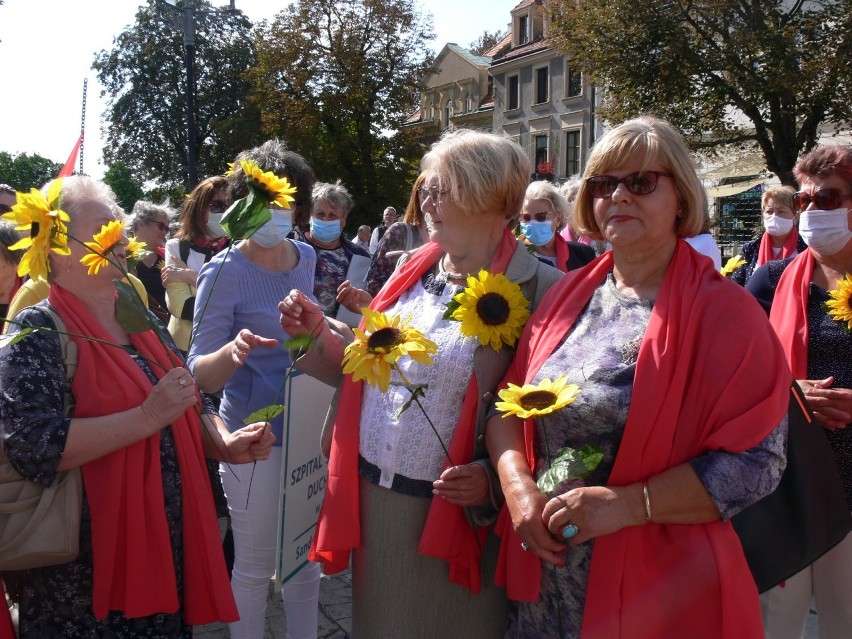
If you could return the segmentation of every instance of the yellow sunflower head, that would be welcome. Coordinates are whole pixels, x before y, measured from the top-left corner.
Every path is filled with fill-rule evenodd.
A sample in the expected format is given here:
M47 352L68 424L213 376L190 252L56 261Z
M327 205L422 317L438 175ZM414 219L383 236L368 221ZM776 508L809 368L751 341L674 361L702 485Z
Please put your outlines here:
M498 394L501 400L495 403L495 408L505 416L514 415L522 419L528 419L549 414L574 402L580 386L567 383L567 376L562 376L551 382L550 378L545 378L537 385L528 384L521 387L510 383L506 389L500 390Z
M291 185L286 177L280 178L271 172L265 172L254 162L247 160L242 160L240 164L245 175L247 185L259 192L267 202L278 204L283 208L290 209L297 189Z
M125 248L125 254L128 267L134 266L145 258L151 253L147 249L147 243L138 240L132 236L128 238Z
M67 224L71 219L60 207L62 179L56 179L49 185L47 197L38 189L33 189L28 193L17 193L17 202L9 213L3 214L3 218L14 223L16 230L28 232L27 236L10 246L9 250L27 250L18 265L18 276L28 275L33 279L46 279L50 269L48 256L51 251L63 255L68 255L70 251L67 244Z
M392 369L400 358L406 355L418 363L429 365L433 363L432 355L437 353L437 345L424 337L421 332L396 316L390 317L382 313L364 307L362 311L365 319L365 326L363 331L359 328L354 329L356 338L346 349L343 361L343 374L352 374L354 381L365 380L368 384L379 387L383 393L388 389Z
M747 263L739 253L728 260L724 266L719 270L723 277L728 277L736 270Z
M113 220L101 227L100 231L93 236L93 241L83 243L89 252L81 258L80 262L88 268L88 275L97 275L101 267L107 267L110 263L110 255L114 255L115 250L125 245L123 236L124 230L123 224L117 220Z
M852 332L852 276L848 272L844 277L838 280L837 287L829 292L829 300L824 305L830 316L835 320L845 324L844 329L847 332Z
M463 335L476 337L482 345L489 344L495 350L500 350L504 344L512 348L517 341L530 314L528 308L529 302L524 296L519 286L501 274L493 275L482 269L477 276L469 275L467 281L468 286L453 299L459 305L450 313L450 318L462 321L460 330Z

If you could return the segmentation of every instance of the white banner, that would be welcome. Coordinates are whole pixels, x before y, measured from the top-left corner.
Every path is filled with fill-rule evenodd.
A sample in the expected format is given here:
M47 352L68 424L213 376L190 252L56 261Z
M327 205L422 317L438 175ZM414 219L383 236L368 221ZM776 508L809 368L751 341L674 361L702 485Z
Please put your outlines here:
M288 381L285 398L286 409L284 414L283 449L279 500L278 539L276 557L275 586L277 591L307 563L310 545L325 491L327 473L326 460L320 449L320 433L335 389L305 374L296 373Z

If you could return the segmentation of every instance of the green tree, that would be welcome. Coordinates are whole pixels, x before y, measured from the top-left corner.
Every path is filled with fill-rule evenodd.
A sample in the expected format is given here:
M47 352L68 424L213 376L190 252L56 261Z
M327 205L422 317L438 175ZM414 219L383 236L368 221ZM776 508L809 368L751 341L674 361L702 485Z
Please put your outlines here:
M734 144L757 144L769 169L786 184L795 184L791 171L799 155L813 147L821 129L834 130L849 123L852 106L849 97L852 57L852 0L648 0L639 7L634 0L551 0L549 8L554 45L576 58L589 80L603 90L604 102L599 115L614 123L647 112L668 119L686 135L695 149L717 149Z
M402 207L407 200L416 165L423 151L412 135L400 131L401 124L416 107L420 81L432 57L427 44L433 38L430 18L419 13L411 0L297 0L257 31L258 66L248 73L252 83L252 99L261 111L263 130L268 136L277 136L306 158L321 180L332 181L340 177L354 197L356 207L349 219L350 229L363 222L375 224L386 205Z
M104 174L103 181L112 188L116 195L119 203L125 211L129 213L137 200L142 199L145 195L144 191L140 182L134 179L131 171L123 162L116 162L110 166Z
M469 44L467 48L475 55L482 55L487 51L493 47L505 37L505 33L499 31L491 32L485 30L478 38Z
M14 156L6 152L0 152L0 183L8 184L20 192L27 192L32 188L40 188L46 183L57 176L63 165L52 161L36 154L21 153Z
M93 66L110 99L105 117L106 141L103 158L110 164L122 162L137 181L152 181L169 190L185 187L188 180L185 53L181 27L174 20L176 14L163 3L150 0L137 11L135 22L115 38L113 49L97 53ZM210 2L193 0L196 20L195 39L195 119L197 130L196 146L199 178L221 174L239 151L252 146L259 140L259 115L246 98L249 86L243 73L255 63L252 25L241 12L212 12Z

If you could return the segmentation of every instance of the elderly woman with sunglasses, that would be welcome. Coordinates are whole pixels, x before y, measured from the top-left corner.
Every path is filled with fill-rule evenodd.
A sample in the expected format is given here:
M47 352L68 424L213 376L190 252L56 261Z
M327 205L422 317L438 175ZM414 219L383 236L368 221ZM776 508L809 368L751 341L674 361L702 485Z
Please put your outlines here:
M756 269L771 260L793 258L808 247L797 230L798 213L794 210L792 198L795 190L787 186L768 188L761 197L762 219L764 231L760 236L743 245L741 254L746 263L731 274L731 280L741 285L745 286Z
M416 406L399 413L410 394L395 371L387 391L343 378L329 457L329 480L310 556L325 563L326 574L347 569L352 554L353 635L360 637L497 637L504 632L507 603L504 591L493 584L496 542L486 525L496 513L497 483L488 466L482 431L493 390L511 360L511 350L481 344L476 336L463 334L457 321L445 318L448 303L465 288L468 275L490 270L517 284L532 307L562 274L533 258L505 226L520 208L531 168L525 152L509 138L470 130L458 130L444 135L423 158L421 169L426 173L421 203L431 241L414 252L393 274L370 305L372 310L405 319L438 346L432 367L404 358L397 365L411 383L429 385L421 402L435 429ZM340 383L343 348L354 338L351 331L326 318L297 290L280 303L283 327L290 335L315 332L316 343L295 366L330 383ZM435 433L448 445L450 464ZM500 324L508 319L489 316Z
M227 179L223 176L214 176L201 181L188 196L178 217L179 227L174 237L166 242L165 266L162 270L162 280L165 287L168 309L172 316L169 322L168 328L179 348L185 353L189 347L196 295L196 283L199 270L217 253L228 245L229 241L220 222L229 204L227 189Z
M729 517L774 488L784 468L789 379L781 350L759 306L739 287L729 282L682 239L701 231L707 200L681 136L666 122L647 116L627 122L606 134L591 152L573 213L580 231L594 239L606 239L613 247L589 265L565 275L549 292L527 324L505 382L522 386L563 377L580 388L572 404L548 390L523 391L514 399L503 391L508 417L493 414L486 430L489 449L507 502L496 528L504 541L497 576L513 601L507 637L762 637L758 593ZM602 454L601 462L585 478L564 478L547 494L536 485L558 451L589 444Z
M520 231L535 248L535 254L541 260L557 268L564 273L590 263L596 256L593 248L577 242L567 241L559 233L568 223L569 204L567 200L554 185L545 181L535 181L528 186L520 216Z
M852 261L852 147L819 146L800 159L793 171L801 190L792 196L792 204L800 216L800 232L809 247L794 258L769 262L755 271L746 286L770 312L770 321L781 342L794 376L799 382L833 450L849 504L852 510L852 341L848 331L852 313L850 309ZM761 596L768 638L801 637L811 600L815 599L821 638L848 636L852 623L852 535L801 572ZM837 310L824 307L833 297Z

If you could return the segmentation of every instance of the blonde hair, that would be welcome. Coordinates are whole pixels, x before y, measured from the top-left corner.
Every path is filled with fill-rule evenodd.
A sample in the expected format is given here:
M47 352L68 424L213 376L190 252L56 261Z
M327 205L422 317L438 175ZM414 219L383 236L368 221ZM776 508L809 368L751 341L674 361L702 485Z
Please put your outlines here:
M422 159L421 172L437 175L442 188L449 187L452 199L456 202L469 214L489 213L498 214L507 220L517 215L521 207L531 171L531 164L524 150L513 139L490 133L467 129L457 129L442 136L430 149Z
M795 189L789 186L781 186L767 189L762 195L761 202L761 207L762 211L767 205L767 202L771 199L777 203L790 209L795 213L792 200Z
M661 164L664 170L672 174L681 210L676 222L674 232L678 237L692 237L700 233L708 218L707 197L687 148L680 133L666 121L652 116L644 116L628 121L606 133L592 149L583 176L574 205L573 219L579 233L598 240L604 239L594 218L593 199L585 179L621 167L638 155L642 158L641 169L645 170L655 161Z

